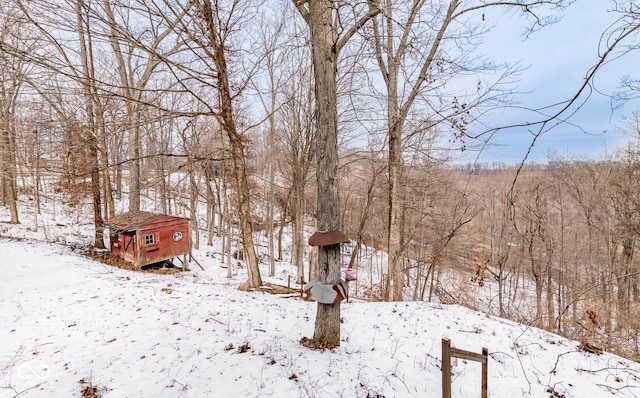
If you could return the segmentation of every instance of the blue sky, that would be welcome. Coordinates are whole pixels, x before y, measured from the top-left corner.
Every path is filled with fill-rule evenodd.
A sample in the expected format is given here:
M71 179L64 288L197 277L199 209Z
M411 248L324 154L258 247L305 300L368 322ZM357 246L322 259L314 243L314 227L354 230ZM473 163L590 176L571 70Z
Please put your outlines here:
M618 16L607 11L613 7L613 1L603 0L578 0L561 14L563 19L525 39L522 35L526 21L495 11L487 14L487 19L497 24L485 40L483 51L496 61L520 61L527 69L520 75L517 91L524 93L514 98L523 106L533 108L559 102L572 97L582 83L589 68L598 61L599 40L602 34ZM570 120L572 124L564 124L556 127L539 139L528 160L540 163L546 162L549 154L553 153L570 158L597 158L614 151L622 145L627 138L619 131L624 118L640 107L640 102L630 103L612 113L610 95L620 88L620 79L626 74L640 78L640 51L625 56L609 64L596 75L595 86L604 95L594 92L584 105ZM501 131L494 139L494 146L484 151L480 156L480 161L514 163L522 161L533 136L525 129ZM510 110L506 110L493 116L492 126L528 121L534 117Z

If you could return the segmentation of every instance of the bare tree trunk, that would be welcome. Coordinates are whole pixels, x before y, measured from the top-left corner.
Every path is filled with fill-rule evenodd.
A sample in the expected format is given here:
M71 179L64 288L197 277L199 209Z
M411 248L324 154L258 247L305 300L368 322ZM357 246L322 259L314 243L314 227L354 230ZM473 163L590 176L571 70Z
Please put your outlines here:
M214 177L212 175L211 165L209 162L205 162L204 167L204 175L206 187L206 198L207 220L207 245L213 245L213 238L215 226L216 208L216 204L215 195L211 184Z
M114 174L115 186L115 194L117 199L122 199L122 168L123 170L122 163L122 148L116 145L112 151L113 155L113 164L115 164Z
M292 197L293 203L292 207L294 216L293 221L293 264L295 264L297 269L297 284L304 284L304 263L303 259L304 223L304 184L299 182L294 182L292 189L294 190Z
M83 87L86 104L88 130L85 130L80 133L84 140L84 144L88 149L88 161L90 169L89 172L91 180L91 191L93 200L94 220L95 231L94 240L94 246L98 248L104 248L103 231L103 220L101 212L101 198L99 152L96 124L95 105L98 100L95 90L95 84L91 33L90 33L88 17L85 13L84 1L80 0L76 5L78 34L80 45L80 55L82 71L83 71L81 82Z
M131 51L131 47L139 44L126 43L131 38L126 36L123 40L112 8L111 0L103 0L106 20L110 27L109 36L109 43L112 48L120 81L120 90L124 98L127 111L127 125L130 168L129 199L129 211L135 211L140 210L141 202L141 165L142 147L141 138L142 118L141 109L144 91L160 61L165 55L158 52L163 42L172 30L174 21L167 21L169 26L153 26L154 33L153 40L146 50L144 63L134 65L125 58L133 56L126 51ZM182 43L176 43L175 47L167 49L167 53L174 51ZM125 43L125 51L121 47L121 40ZM133 70L139 66L140 70ZM137 54L141 60L143 57Z
M167 187L167 176L165 176L165 160L163 156L159 156L154 159L156 176L157 176L158 184L157 189L159 194L160 206L160 211L165 214L169 214L170 212L168 207L170 199L169 200L168 193L169 189Z
M141 154L140 147L139 127L134 127L129 132L129 138L128 143L130 164L129 187L129 211L135 211L140 210L140 158Z
M379 172L374 163L374 159L372 159L372 172L367 189L367 194L365 204L362 210L356 233L356 241L349 264L349 268L354 268L356 260L359 256L360 249L362 245L363 236L362 236L368 219L371 206L373 202L373 190L374 190ZM421 272L417 271L418 275Z
M282 261L283 259L283 238L284 230L286 222L286 217L288 210L286 203L282 210L280 218L278 233L278 235L277 260Z
M551 270L551 264L548 264L547 272L546 291L547 316L547 320L546 324L547 330L554 330L555 326L555 312L553 294L553 280Z
M275 257L274 222L274 212L275 206L274 202L275 198L274 192L275 188L275 132L273 116L272 114L269 119L270 120L269 137L269 152L268 175L269 187L268 185L267 200L266 229L269 264L269 275L273 277L275 274Z
M246 167L244 138L237 130L233 108L232 98L227 65L225 44L221 40L214 17L214 10L210 0L203 0L200 6L206 24L208 37L211 46L212 58L216 66L217 78L217 87L219 98L220 115L219 117L222 128L228 136L231 154L233 159L234 174L238 196L238 210L240 221L240 229L244 254L248 269L248 278L241 288L255 288L261 286L262 282L252 234L253 230L251 218L250 195L249 186L247 178Z
M2 176L2 191L3 202L9 205L10 213L10 217L9 224L20 224L18 213L17 202L17 183L15 161L15 135L11 130L12 128L7 121L5 117L2 118L5 120L0 121L0 166L1 164L0 172Z
M198 212L197 211L199 193L198 186L195 176L195 172L192 164L189 165L190 193L190 215L191 221L190 223L192 231L192 238L193 246L195 249L199 249L199 243L200 239L198 222L197 217Z
M111 218L115 216L115 203L113 197L113 192L111 182L111 178L108 165L107 157L105 156L103 159L102 169L103 169L102 177L104 182L103 185L103 194L105 199L104 204L105 209L104 213L106 217Z
M306 204L305 191L308 175L314 152L316 123L314 119L313 84L311 84L310 73L312 69L308 61L294 62L293 71L294 76L288 79L286 87L284 91L286 96L280 111L283 115L281 139L285 144L284 149L284 162L288 167L291 181L287 200L291 213L291 218L293 230L293 262L297 268L297 283L304 283L304 247L306 243L304 237L305 215Z
M0 53L0 205L9 207L10 215L9 223L19 225L17 174L17 156L16 131L15 116L16 106L21 86L25 81L27 75L24 67L29 61L13 55L3 49ZM9 5L8 9L1 6L2 18L0 22L1 40L7 43L9 48L14 45L13 41L21 42L22 31L29 32L24 27L23 21L18 15L14 14L13 6Z
M230 208L229 204L228 195L226 195L227 189L227 185L225 181L224 184L225 199L224 208L224 215L226 232L223 236L222 255L222 261L224 264L224 255L226 252L227 260L227 278L232 278L232 266L231 249L233 237L233 229L231 223Z
M308 280L311 280L319 274L318 261L318 248L315 246L310 246L309 249L309 269Z
M104 8L106 12L107 19L110 24L111 33L109 39L118 66L117 68L120 78L121 89L126 102L127 114L128 145L130 166L129 191L129 211L135 211L140 210L140 158L141 154L140 147L140 126L138 122L139 116L138 112L139 104L135 101L140 99L140 92L134 92L123 53L121 49L117 33L117 26L111 6L110 0L103 0Z
M631 282L630 271L633 255L633 249L634 243L632 238L625 238L622 239L622 251L617 272L616 273L618 285L618 320L628 316L631 299Z
M96 130L98 135L96 138L96 145L98 146L99 158L102 162L97 165L101 170L103 195L104 199L104 209L103 214L108 217L115 217L115 205L113 197L113 193L109 168L109 147L107 141L106 123L104 117L104 110L100 101L96 99L96 119L97 123Z
M94 246L97 248L104 248L104 235L103 218L101 212L101 198L100 173L98 155L98 147L96 137L91 133L88 144L90 149L91 175L91 188L93 200L94 218L95 233Z
M331 231L340 230L340 210L338 178L337 100L337 85L336 80L338 55L336 46L337 36L332 13L334 6L333 2L328 0L311 0L306 3L308 9L298 4L299 10L310 28L315 79L316 114L316 155L317 167L316 171L317 189L317 230L322 231ZM318 303L314 334L314 340L333 346L340 346L340 304L326 304ZM340 244L318 247L319 278L322 283L331 284L339 282L340 276Z
M322 231L331 231L340 230L340 209L338 175L337 103L337 54L335 44L337 36L332 16L333 2L325 0L317 0L308 2L311 35L312 53L315 76L316 118L317 125L316 140L316 156L317 166L316 170L317 190L317 230ZM340 304L326 304L318 303L313 340L324 342L333 346L340 346ZM322 246L318 248L319 277L321 282L327 284L338 283L340 278L340 245Z
M402 227L402 201L401 188L402 152L401 131L393 125L397 123L397 117L389 110L391 126L389 130L389 152L388 156L389 168L389 198L388 202L389 210L388 233L388 281L386 289L387 294L386 301L403 301L403 272L401 259L402 255L401 241Z
M266 54L267 71L269 78L270 93L269 104L265 105L265 109L268 113L268 133L267 156L268 160L267 173L268 186L267 191L266 216L265 217L269 267L269 276L275 276L275 242L274 238L275 186L275 179L277 162L276 149L276 113L278 94L276 72L279 63L276 57L277 53L274 48L275 42L270 42L263 37ZM280 32L281 24L276 31ZM284 23L284 17L281 22Z
M317 227L319 231L327 231L340 230L340 203L338 177L337 86L337 71L338 55L341 49L360 28L379 12L374 2L370 2L370 11L357 21L350 28L338 27L340 4L330 0L311 0L304 2L294 2L309 28L310 32L315 80L316 116L316 142L317 218ZM315 340L334 347L340 345L340 304L318 304L314 335ZM318 252L319 276L321 282L327 284L337 283L340 279L340 244L319 247ZM344 36L339 37L338 28Z
M217 213L217 221L218 221L215 235L219 237L223 235L224 222L226 213L225 208L227 204L228 199L226 195L226 183L223 176L223 180L221 184L218 178L214 178L215 191L217 207L218 212ZM222 190L223 195L220 194Z
M252 234L253 229L251 221L250 202L250 196L248 183L246 173L246 168L244 154L244 146L241 141L240 137L230 133L231 150L233 158L236 183L236 188L238 192L238 206L240 222L240 232L242 239L243 250L248 269L248 273L247 288L255 288L261 286L262 282Z
M41 212L40 192L41 188L41 167L40 162L41 154L40 147L41 149L40 140L42 135L36 130L32 130L34 134L33 151L30 161L33 169L31 173L33 177L34 201L34 227L37 232L38 226L38 217Z
M565 291L566 293L565 279L565 218L563 194L561 186L558 183L558 193L559 221L560 232L559 245L559 274L557 292L557 299L558 317L555 332L561 334L565 324L566 324L566 319L562 317L565 304ZM578 270L576 270L575 279L580 279L580 274Z

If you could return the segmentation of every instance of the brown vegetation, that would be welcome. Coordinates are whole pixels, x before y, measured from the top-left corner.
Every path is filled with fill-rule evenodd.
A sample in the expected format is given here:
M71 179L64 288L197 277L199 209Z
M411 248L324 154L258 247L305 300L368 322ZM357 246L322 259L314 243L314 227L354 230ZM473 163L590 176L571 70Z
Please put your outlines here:
M552 331L582 342L585 349L608 350L627 357L640 358L636 336L640 330L637 314L640 309L637 233L640 229L640 214L634 198L640 197L640 190L634 182L637 167L627 151L614 159L603 161L554 161L547 165L526 168L514 183L515 168L485 169L479 173L463 168L445 168L441 166L414 169L415 175L427 176L412 182L413 189L404 197L404 286L414 292L413 299L456 303ZM372 217L364 242L384 252L383 221ZM356 204L346 203L347 220L360 218ZM360 184L350 183L350 190L366 191L367 176L363 176ZM385 193L381 191L373 207L383 207ZM356 225L346 222L347 234L351 233ZM424 185L433 178L433 186Z

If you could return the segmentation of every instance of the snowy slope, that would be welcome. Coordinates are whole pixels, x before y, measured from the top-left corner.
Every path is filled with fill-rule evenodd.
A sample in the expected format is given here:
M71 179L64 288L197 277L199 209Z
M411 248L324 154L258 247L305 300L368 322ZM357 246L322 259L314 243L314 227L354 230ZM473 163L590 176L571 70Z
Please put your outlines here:
M0 296L0 397L78 397L87 384L96 386L104 397L441 397L441 338L448 337L457 348L480 353L483 346L489 349L489 397L640 397L640 364L605 353L599 356L579 351L577 343L527 326L473 312L462 307L421 303L386 303L352 302L343 304L342 345L331 351L314 351L300 345L301 337L312 337L317 304L258 292L246 293L235 289L244 278L242 274L228 281L225 270L210 257L204 262L205 272L196 267L189 272L166 275L128 271L101 264L73 252L67 247L27 240L17 241L0 236L1 281ZM480 364L459 362L454 366L453 397L480 397Z

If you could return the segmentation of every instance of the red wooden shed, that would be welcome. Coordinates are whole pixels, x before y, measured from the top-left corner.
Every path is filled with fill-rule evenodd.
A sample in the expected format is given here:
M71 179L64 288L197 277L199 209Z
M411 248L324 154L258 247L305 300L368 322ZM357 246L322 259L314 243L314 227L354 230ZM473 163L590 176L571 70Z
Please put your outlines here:
M121 214L110 219L104 223L109 229L111 254L130 262L139 267L183 256L183 267L186 268L186 255L190 253L189 218L179 217L142 211L134 211Z

